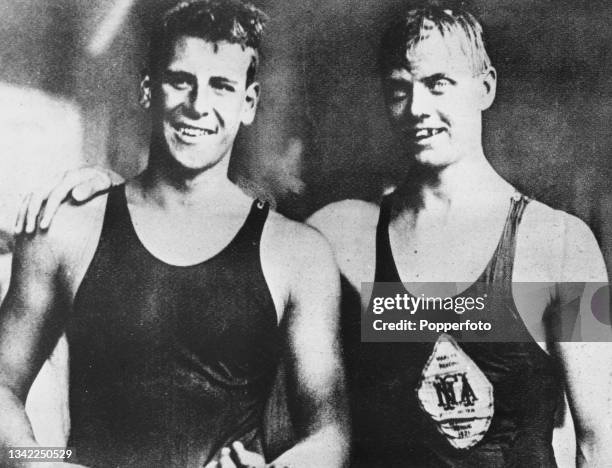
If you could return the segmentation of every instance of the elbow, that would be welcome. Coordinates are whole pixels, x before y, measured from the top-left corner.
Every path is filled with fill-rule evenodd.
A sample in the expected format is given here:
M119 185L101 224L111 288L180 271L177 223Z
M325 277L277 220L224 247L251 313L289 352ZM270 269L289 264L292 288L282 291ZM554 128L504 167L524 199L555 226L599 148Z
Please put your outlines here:
M349 464L351 450L350 435L349 427L345 423L338 421L338 423L330 425L319 433L323 445L321 455L325 454L322 466L331 466L339 468L347 468Z
M320 432L322 436L323 440L328 440L329 445L335 447L335 455L334 459L338 462L334 466L343 467L348 467L351 453L351 420L345 394L342 391L341 396L337 396L333 418L327 418L327 424L325 424Z
M603 466L602 461L608 463L612 458L612 444L609 443L612 439L612 423L608 422L604 422L598 427L592 427L581 429L577 431L577 466Z

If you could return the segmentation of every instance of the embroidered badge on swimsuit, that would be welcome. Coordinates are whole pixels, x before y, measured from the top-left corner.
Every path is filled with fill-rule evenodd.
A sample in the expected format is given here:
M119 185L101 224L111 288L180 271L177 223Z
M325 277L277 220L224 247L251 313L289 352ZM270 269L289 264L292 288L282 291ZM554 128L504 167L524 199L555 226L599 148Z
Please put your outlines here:
M436 342L426 365L423 370L417 391L417 395L421 408L434 422L439 430L453 447L459 449L467 449L478 443L485 435L490 425L494 411L493 387L485 375L450 335L442 334Z

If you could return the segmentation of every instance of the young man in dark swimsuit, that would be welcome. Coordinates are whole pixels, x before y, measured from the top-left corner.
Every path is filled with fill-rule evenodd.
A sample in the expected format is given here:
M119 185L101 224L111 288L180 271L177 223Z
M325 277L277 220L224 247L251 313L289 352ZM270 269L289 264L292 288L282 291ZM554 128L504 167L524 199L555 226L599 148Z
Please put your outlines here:
M485 50L481 27L470 13L433 7L409 11L390 26L382 41L380 65L388 114L395 134L413 163L403 183L378 206L360 201L345 201L326 206L309 220L330 240L343 275L357 291L363 281L398 283L397 292L411 294L400 283L463 283L454 291L459 297L496 296L503 298L480 315L465 313L465 317L491 323L490 339L507 342L479 343L478 334L437 334L429 341L410 343L360 343L359 316L347 319L343 332L355 438L353 439L355 466L494 467L556 467L551 441L556 406L566 389L576 432L578 466L605 466L611 458L612 416L611 383L612 347L609 327L597 321L587 306L598 287L608 282L605 266L595 238L583 221L520 194L492 168L482 148L482 112L492 104L496 89L496 73ZM585 282L580 320L597 335L588 337L597 343L567 342L547 325L571 322L578 311L566 307L578 294L564 283ZM425 311L418 318L441 322L458 317L451 310L441 314ZM437 364L454 361L454 370Z
M339 276L329 245L317 231L270 211L266 203L249 198L227 178L227 168L238 127L253 122L261 86L254 80L263 23L262 12L238 1L207 0L181 3L167 13L152 38L149 68L141 82L141 104L152 113L152 134L148 167L143 173L83 206L63 206L48 232L18 237L9 290L0 313L0 434L4 464L11 464L6 448L37 445L23 403L32 381L63 333L67 336L70 358L70 445L78 463L88 466L199 467L263 466L261 430L263 410L273 384L280 355L286 355L298 442L273 462L275 466L343 466L347 455L347 418L338 343Z

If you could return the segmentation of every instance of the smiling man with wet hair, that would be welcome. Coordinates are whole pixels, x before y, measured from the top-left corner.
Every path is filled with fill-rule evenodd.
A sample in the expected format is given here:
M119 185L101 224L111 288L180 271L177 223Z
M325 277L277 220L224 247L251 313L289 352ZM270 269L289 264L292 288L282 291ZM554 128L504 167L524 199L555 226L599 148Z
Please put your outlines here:
M62 206L50 230L18 237L9 292L0 310L0 444L3 449L37 445L23 405L33 379L63 333L67 336L70 358L70 445L76 455L70 460L89 466L194 467L219 468L264 466L262 439L263 409L272 389L281 353L286 357L291 406L299 440L275 461L275 466L343 466L347 455L347 415L338 345L338 274L329 245L318 232L269 210L269 204L250 198L227 178L229 160L238 129L254 120L261 88L255 76L264 15L252 6L236 1L205 0L182 3L164 15L161 35L152 40L152 60L140 83L140 104L151 113L152 131L148 166L143 173L82 206ZM2 459L3 466L16 460Z
M154 28L150 41L148 65L150 72L161 71L173 49L174 42L177 37L187 35L203 39L213 44L221 42L227 42L231 44L239 44L243 50L248 50L252 55L247 74L246 83L247 87L254 81L259 62L259 51L267 17L262 11L249 4L234 0L218 0L210 2L206 8L192 6L190 2L181 2L166 12Z
M360 315L356 307L348 309L343 332L354 429L354 465L361 467L552 467L556 465L552 442L555 415L566 388L576 431L578 466L604 466L610 458L610 398L612 352L610 328L596 321L588 306L598 286L607 283L606 267L593 234L581 220L524 196L498 174L486 159L482 144L482 114L494 101L498 76L486 51L481 26L470 13L457 9L429 7L410 10L398 16L384 33L380 50L379 67L387 112L392 129L411 165L402 183L378 205L351 200L330 204L309 219L330 241L346 283L358 292L362 282L376 282L370 296L416 295L415 283L457 283L454 299L499 298L477 311L418 310L411 318L426 319L433 327L457 320L490 322L491 331L483 342L477 332L426 333L420 343L362 343ZM597 343L565 342L559 331L575 320L578 313L583 326L597 334ZM383 284L396 284L392 293L383 289ZM362 296L363 307L372 300ZM578 293L574 285L584 285Z

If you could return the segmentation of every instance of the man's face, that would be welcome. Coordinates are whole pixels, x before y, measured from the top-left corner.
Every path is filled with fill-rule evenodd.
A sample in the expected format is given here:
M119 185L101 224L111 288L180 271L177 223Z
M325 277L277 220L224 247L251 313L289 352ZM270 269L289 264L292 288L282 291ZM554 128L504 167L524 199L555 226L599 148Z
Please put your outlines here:
M492 101L495 89L495 75L494 71L475 77L469 60L453 40L444 39L438 31L432 31L429 36L407 53L405 67L392 69L384 78L385 97L388 111L395 133L417 162L434 167L445 167L481 149L481 113Z
M212 43L198 37L182 36L176 42L165 67L159 71L155 80L151 83L154 132L162 135L169 154L177 162L186 169L198 171L211 167L230 154L237 133L241 123L250 124L254 118L258 96L259 84L253 83L246 88L246 76L253 54L251 49L243 50L239 44L231 44L226 42Z

